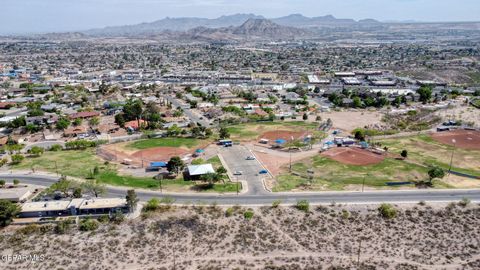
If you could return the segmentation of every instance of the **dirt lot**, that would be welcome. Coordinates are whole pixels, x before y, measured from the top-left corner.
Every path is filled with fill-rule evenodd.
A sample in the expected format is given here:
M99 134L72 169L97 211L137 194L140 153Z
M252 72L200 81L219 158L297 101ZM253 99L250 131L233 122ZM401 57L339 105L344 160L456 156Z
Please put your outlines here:
M336 112L336 111L325 113L321 113L320 116L325 120L329 118L333 121L333 128L342 130L349 133L356 128L361 128L367 126L382 126L383 124L381 121L383 114L380 112L374 112L362 110L362 111L351 110L349 111L344 111Z
M480 125L480 116L479 118L480 110L473 107L466 107L463 103L463 99L461 100L457 100L453 108L443 109L434 113L441 117L443 121L456 120L460 120L464 123L473 123L473 125L479 127Z
M142 150L133 151L129 151L119 146L119 144L113 144L109 145L101 146L100 155L102 157L114 161L121 162L126 159L132 160L132 164L139 166L141 166L143 161L144 165L148 164L151 162L162 161L166 162L173 156L183 156L189 153L189 151L183 148L175 147L159 147Z
M291 207L262 207L253 209L254 215L251 220L246 220L243 214L246 208L234 207L231 215L227 217L225 208L211 206L179 207L154 213L145 219L140 218L119 224L103 223L96 232L80 232L74 225L64 234L55 233L52 225L26 229L9 228L0 232L0 255L25 254L45 255L45 260L34 262L14 262L0 261L0 268L5 270L22 269L116 269L162 269L269 269L273 270L328 269L480 269L480 249L478 240L480 236L480 206L472 204L466 207L452 205L431 207L427 205L396 206L398 216L388 221L380 216L376 205L364 206L342 206L337 204L333 206L311 206L308 214ZM356 264L361 239L360 265Z
M456 140L456 147L465 149L469 149L480 150L480 131L460 130L454 130L456 131L442 132L437 132L432 134L432 138L437 141L449 145L455 145L451 140Z
M377 164L381 162L385 159L385 156L378 154L376 154L366 150L354 147L345 147L343 148L333 148L326 151L322 153L322 155L330 158L341 163L351 165L366 165Z

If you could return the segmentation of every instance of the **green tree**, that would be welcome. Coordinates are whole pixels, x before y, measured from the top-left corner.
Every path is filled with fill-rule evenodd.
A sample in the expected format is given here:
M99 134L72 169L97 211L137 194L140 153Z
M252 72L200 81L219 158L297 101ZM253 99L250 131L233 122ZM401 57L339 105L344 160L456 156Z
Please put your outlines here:
M222 175L227 173L227 170L222 166L221 166L215 171L218 173Z
M76 126L80 126L81 125L83 120L81 119L83 118L77 118L73 121L73 125Z
M445 173L443 169L437 166L434 166L430 168L428 172L429 180L430 184L432 183L433 179L438 178L440 179L444 177L445 175Z
M20 206L7 200L0 200L0 226L3 227L8 226L12 221L15 216L21 211Z
M366 140L365 139L365 130L361 129L356 129L354 135L355 139L362 141Z
M304 121L308 120L308 114L306 113L304 113L302 117L302 118Z
M420 101L421 101L425 104L429 102L432 96L432 87L430 86L421 86L417 91L417 92L420 96Z
M17 164L21 163L24 159L24 156L20 154L15 154L11 156L11 160L12 164Z
M177 174L182 170L185 168L185 163L177 156L173 157L172 157L167 164L167 169L170 173L174 173Z
M361 108L362 106L362 102L360 98L358 97L354 97L353 100L353 107L356 108Z
M135 190L132 189L127 191L126 199L127 203L128 206L130 211L133 211L136 207L139 200L135 191Z
M137 99L138 100L128 100L123 109L124 114L124 118L127 120L134 120L140 117L140 115L142 115L143 110L143 106L142 101Z
M408 151L404 149L403 151L402 149L401 156L404 158L402 159L406 159L408 155Z
M230 138L230 134L227 128L223 127L221 127L219 131L219 135L220 139L225 139Z
M95 126L99 125L100 121L98 117L94 117L89 120L89 125L91 126Z
M102 195L106 194L106 186L100 183L95 179L89 179L82 183L82 188L86 193L90 193L91 194L97 198Z
M214 134L213 133L212 129L208 128L205 130L205 135L206 137L210 137Z
M34 156L41 156L44 152L44 148L37 146L33 146L29 151L30 154Z
M70 120L64 117L59 118L56 124L56 128L60 130L64 130L68 128L70 124Z
M28 131L26 132L34 133L40 130L40 128L34 124L30 124L32 123L28 124L25 127L25 129Z
M5 180L0 180L0 187L3 188L5 186L6 182Z
M21 182L17 179L15 179L14 178L13 183L15 186L19 184Z
M69 197L70 196L70 192L75 186L73 182L69 180L61 178L58 182L57 182L51 185L48 189L48 193L61 192L65 197Z
M115 123L121 127L123 128L126 122L123 114L121 113L116 115L115 116Z

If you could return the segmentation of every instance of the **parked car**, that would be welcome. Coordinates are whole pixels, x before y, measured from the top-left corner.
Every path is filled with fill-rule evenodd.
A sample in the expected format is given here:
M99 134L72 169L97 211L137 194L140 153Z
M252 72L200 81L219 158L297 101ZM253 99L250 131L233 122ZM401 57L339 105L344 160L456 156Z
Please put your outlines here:
M255 160L255 157L253 156L249 156L245 159L248 160Z
M266 170L261 170L260 169L259 174L266 174L269 172Z
M241 171L236 171L232 174L235 175L241 175L244 173Z

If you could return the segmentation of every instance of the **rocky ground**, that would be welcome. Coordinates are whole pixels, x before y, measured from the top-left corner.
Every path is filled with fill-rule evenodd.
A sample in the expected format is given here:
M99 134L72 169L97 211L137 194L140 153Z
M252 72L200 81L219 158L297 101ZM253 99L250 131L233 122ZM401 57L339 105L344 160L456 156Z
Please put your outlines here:
M82 232L74 224L63 235L56 232L54 225L20 227L12 226L0 232L0 252L2 256L16 254L45 255L43 261L30 262L22 261L12 262L0 261L0 269L480 269L480 206L473 204L464 205L452 204L432 207L424 204L404 206L395 206L398 215L390 220L380 216L376 205L352 206L333 205L327 206L311 206L306 213L292 206L250 208L254 215L250 220L245 217L246 208L238 207L226 208L215 206L166 206L135 219L118 224L105 222L96 231Z

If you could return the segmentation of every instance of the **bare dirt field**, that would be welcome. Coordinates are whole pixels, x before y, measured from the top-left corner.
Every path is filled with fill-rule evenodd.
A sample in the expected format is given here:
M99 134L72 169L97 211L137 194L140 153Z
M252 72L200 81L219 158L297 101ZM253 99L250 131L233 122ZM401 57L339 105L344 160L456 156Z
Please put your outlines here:
M346 147L344 148L332 148L322 153L322 155L330 158L341 163L351 165L366 165L377 164L381 162L385 159L385 156L378 154L373 153L367 150L362 149L354 147Z
M245 208L233 206L228 215L226 209L216 206L181 206L155 212L146 217L124 222L120 224L104 223L94 232L81 232L74 224L63 234L56 233L53 224L34 227L10 227L0 232L0 256L16 254L45 255L44 260L35 262L26 261L10 262L1 259L0 268L5 270L22 269L106 269L162 269L261 269L280 270L319 269L480 269L480 206L471 204L465 207L453 204L432 207L425 205L395 206L398 215L392 219L380 217L377 205L345 206L337 205L311 207L307 213L288 206L275 208L269 206L251 209L255 215L249 220L244 218Z
M309 132L303 131L294 131L280 130L276 130L274 131L268 131L264 133L259 137L258 136L258 140L263 139L267 139L271 142L269 143L273 143L278 139L282 139L288 141L295 140L301 139L309 135Z
M455 145L460 148L469 149L480 150L480 131L462 130L454 130L456 131L441 132L437 132L432 134L432 138L437 141L449 145L454 145L452 139L456 141Z
M99 155L107 159L114 161L121 162L126 159L132 160L132 164L140 166L142 165L142 159L144 165L152 162L156 162L161 161L166 162L173 156L181 156L185 155L189 153L189 151L183 148L177 147L157 147L148 149L133 151L128 151L123 148L118 146L118 144L113 144L109 145L102 146L99 152Z
M375 112L363 110L356 111L354 110L350 110L348 111L342 111L336 112L336 111L325 113L321 113L320 116L325 120L329 118L332 120L334 129L340 129L345 131L349 133L356 128L362 128L366 126L383 126L382 119L383 115L381 112L375 111Z
M480 127L480 116L479 118L480 110L473 107L468 107L464 105L464 99L455 101L455 105L446 109L439 110L434 114L441 117L443 121L456 120L460 120L464 123L471 123L475 126Z

